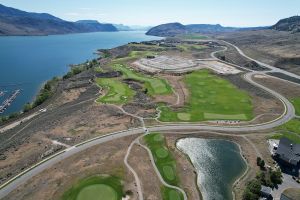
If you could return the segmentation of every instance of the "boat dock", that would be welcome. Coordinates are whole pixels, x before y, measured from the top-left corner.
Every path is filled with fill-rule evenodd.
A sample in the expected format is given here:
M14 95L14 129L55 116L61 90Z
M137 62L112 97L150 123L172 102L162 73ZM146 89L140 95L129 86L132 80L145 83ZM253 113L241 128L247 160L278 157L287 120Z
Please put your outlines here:
M16 90L5 100L3 102L0 106L0 114L2 114L11 104L16 98L20 93L21 90L19 89L17 90Z

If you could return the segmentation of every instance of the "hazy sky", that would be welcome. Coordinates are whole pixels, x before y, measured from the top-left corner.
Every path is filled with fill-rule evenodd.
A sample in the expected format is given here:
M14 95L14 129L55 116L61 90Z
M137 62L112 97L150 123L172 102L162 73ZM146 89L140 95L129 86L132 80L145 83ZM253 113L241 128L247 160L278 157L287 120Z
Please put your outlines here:
M132 25L154 25L171 22L180 22L184 24L199 23L207 23L214 24L219 23L226 26L256 26L271 25L278 21L279 19L300 14L300 0L0 0L0 3L9 6L27 11L38 12L45 12L59 17L63 19L73 21L81 19L95 19L101 22L122 23Z

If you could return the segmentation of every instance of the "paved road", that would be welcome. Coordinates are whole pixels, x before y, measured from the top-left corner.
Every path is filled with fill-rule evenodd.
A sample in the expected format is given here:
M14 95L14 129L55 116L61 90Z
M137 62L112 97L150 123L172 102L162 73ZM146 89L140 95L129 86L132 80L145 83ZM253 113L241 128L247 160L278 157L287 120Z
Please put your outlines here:
M286 112L277 120L266 123L254 125L236 126L211 126L203 124L165 124L158 126L149 127L148 129L150 132L187 130L199 130L220 131L241 132L245 132L258 131L270 129L278 126L283 124L291 119L295 117L295 112L294 108L290 102L284 97L276 92L257 83L252 80L251 77L256 74L263 74L263 72L251 72L244 76L245 80L256 86L261 88L270 93L282 101L286 108ZM65 159L75 154L91 147L97 145L119 138L144 133L144 128L139 128L118 132L112 133L105 136L98 137L94 139L86 141L85 143L69 148L57 155L49 158L45 161L34 166L24 172L15 179L4 186L1 187L0 192L0 199L4 198L7 195L12 191L30 179L44 170L52 166L56 163ZM241 55L246 56L241 53L244 53L240 50ZM235 47L235 46L229 43L229 44ZM257 63L262 64L260 62Z
M281 185L280 184L276 190L275 188L272 192L272 195L274 200L280 200L281 195L284 190L291 188L295 188L300 189L300 184L296 182L296 181L292 179L292 176L283 173L282 176L283 174L283 183Z
M289 76L296 78L300 80L300 76L295 74L278 68L262 62L252 58L246 55L240 48L233 44L223 40L220 40L223 42L233 47L237 50L240 55L252 61L254 61L260 65L261 65L270 69L271 69L271 72L277 72L282 73Z

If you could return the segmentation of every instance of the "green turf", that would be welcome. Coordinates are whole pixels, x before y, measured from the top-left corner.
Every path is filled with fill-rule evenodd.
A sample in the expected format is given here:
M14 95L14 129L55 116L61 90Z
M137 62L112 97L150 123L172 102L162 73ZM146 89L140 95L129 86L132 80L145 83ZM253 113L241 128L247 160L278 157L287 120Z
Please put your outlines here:
M99 86L104 87L107 91L107 93L103 96L97 99L97 102L107 103L118 104L122 104L126 103L132 99L135 93L134 91L130 89L128 85L115 78L100 78L96 79L96 81Z
M157 55L157 53L152 51L131 51L128 55L128 56L120 58L117 58L112 61L112 64L122 64L132 61L136 60L140 58L144 58L148 56L153 56Z
M178 190L166 187L162 187L161 191L162 189L162 192L163 200L183 200L184 198L183 199L183 194L179 191Z
M208 39L208 37L200 34L186 34L178 36L183 39L190 40L197 40Z
M160 78L154 77L152 77L136 72L122 64L115 64L113 68L116 70L120 71L122 72L124 77L128 79L132 79L136 81L138 81L144 83L145 88L147 88L149 96L150 95L162 95L171 94L172 92L171 86L170 86L166 80Z
M152 133L145 136L144 139L147 145L150 149L154 158L156 164L159 171L164 179L168 184L178 186L179 182L179 180L176 171L176 162L172 155L166 146L164 136L158 133Z
M106 177L102 176L94 176L81 180L64 193L61 199L62 200L117 200L121 200L123 195L123 187L119 178L111 176Z
M277 128L278 133L277 133L269 138L274 139L280 139L284 137L285 137L296 143L299 143L300 145L300 120L298 119L294 119Z
M240 90L228 81L210 73L208 70L199 70L186 75L185 74L184 80L190 94L188 102L184 107L174 110L168 107L160 106L161 113L160 120L164 122L195 122L207 120L249 120L253 118L253 108L251 98L246 92Z
M295 108L296 114L296 115L300 116L300 97L296 98L291 99L291 102Z
M156 150L156 156L160 158L166 158L168 155L168 150L167 150L164 148L160 148Z
M205 49L203 48L207 48L206 46L200 45L195 45L183 44L181 45L177 45L177 49L178 49L185 52L194 51L199 51Z
M118 197L116 191L111 187L107 185L103 184L97 184L89 186L88 186L82 189L79 193L76 199L77 200L118 200Z

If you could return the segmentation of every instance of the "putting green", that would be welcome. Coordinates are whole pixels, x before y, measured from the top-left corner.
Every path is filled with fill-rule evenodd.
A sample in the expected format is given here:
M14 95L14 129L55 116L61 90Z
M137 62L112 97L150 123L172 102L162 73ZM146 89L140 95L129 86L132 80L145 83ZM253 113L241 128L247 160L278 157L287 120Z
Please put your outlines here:
M187 113L178 113L177 116L180 120L185 121L189 121L191 118L191 114Z
M166 158L167 157L169 153L168 152L165 148L162 147L162 148L157 149L156 152L157 157L162 158Z
M123 186L120 179L118 177L112 176L99 176L98 175L84 179L81 180L76 183L64 193L61 199L62 200L121 200L123 195Z
M120 104L126 103L134 97L135 92L129 88L129 86L117 79L113 78L99 78L96 80L98 85L106 89L107 91L107 93L103 96L98 99L97 102L107 103L111 103Z
M163 166L163 168L164 176L169 180L174 180L175 178L175 174L173 168L170 166Z
M103 184L94 184L96 185L91 185L84 188L80 191L76 199L77 200L118 200L118 196L116 191L111 187L107 185Z
M174 190L170 190L168 194L169 198L169 200L181 200L181 193L177 192L179 191Z

